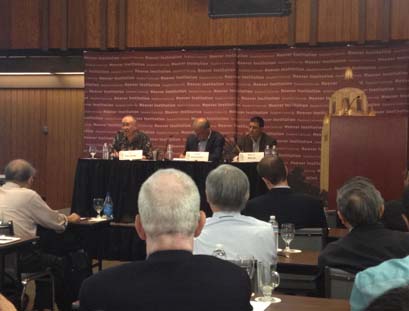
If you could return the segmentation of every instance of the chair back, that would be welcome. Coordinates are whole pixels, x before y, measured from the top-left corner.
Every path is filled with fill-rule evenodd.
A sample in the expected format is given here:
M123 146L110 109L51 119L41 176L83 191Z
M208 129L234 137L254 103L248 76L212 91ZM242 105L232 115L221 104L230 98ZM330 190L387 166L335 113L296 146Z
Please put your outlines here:
M304 228L295 230L295 239L291 242L290 247L295 249L315 251L321 251L325 247L327 240L328 232L328 228ZM284 249L285 245L284 241L280 237L279 242L279 247Z
M337 268L325 267L325 296L328 298L349 299L352 289L355 277L355 275L346 271Z
M14 236L14 232L13 221L7 221L9 222L1 223L0 226L0 235Z

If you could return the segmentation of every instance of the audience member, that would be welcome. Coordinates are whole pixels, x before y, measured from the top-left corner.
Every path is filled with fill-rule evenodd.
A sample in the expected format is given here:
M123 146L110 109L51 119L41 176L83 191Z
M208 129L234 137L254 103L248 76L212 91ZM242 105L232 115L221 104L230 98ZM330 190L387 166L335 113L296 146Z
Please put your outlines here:
M273 145L277 145L277 141L273 138L264 132L264 119L258 116L255 116L250 119L249 126L249 131L243 136L238 138L237 144L241 152L264 152L267 145L271 148Z
M212 130L210 126L210 122L205 118L198 118L194 120L193 125L194 134L188 136L186 141L184 153L180 157L184 157L187 151L194 151L209 152L209 161L220 162L222 161L223 152L223 148L225 143L225 139L219 132Z
M407 232L409 231L409 222L404 209L401 202L396 200L392 200L385 203L384 213L381 220L385 227L392 230Z
M404 258L388 260L376 266L364 270L358 273L355 278L354 284L350 298L351 311L359 311L363 310L375 300L375 299L391 289L401 287L409 284L409 256Z
M350 231L346 236L338 240L327 245L325 249L320 254L318 262L320 268L322 269L327 266L343 269L351 273L356 273L365 269L379 264L386 260L394 258L402 258L409 254L409 233L407 233L386 229L380 221L384 209L382 196L379 192L369 180L363 177L354 177L346 182L338 191L337 196L338 215L342 222Z
M402 286L404 287L395 288L390 290L381 296L375 299L364 311L409 311L409 286Z
M10 162L5 169L5 174L6 182L0 189L0 212L5 220L9 221L13 221L15 235L24 238L31 238L36 236L37 225L60 232L64 231L68 222L78 222L80 218L76 213L67 216L51 209L41 197L34 191L30 189L33 183L36 171L32 165L24 160L18 159ZM55 281L55 293L57 305L61 311L71 309L71 302L65 299L63 274L64 270L63 262L60 258L53 255L42 252L38 247L23 252L20 256L19 266L21 272L35 272L50 267L54 275ZM41 310L46 308L51 309L51 301L49 284L44 282L36 282L36 289L35 308Z
M149 177L141 187L138 200L139 212L135 220L136 230L141 239L146 240L147 260L130 263L102 271L86 280L83 284L80 294L80 310L122 310L131 310L252 310L249 300L251 294L250 281L246 272L238 266L211 256L192 254L194 237L199 235L205 222L205 214L199 211L200 199L198 190L192 179L184 173L173 169L158 171Z
M0 311L17 311L14 305L6 298L0 293Z
M275 243L273 230L270 224L256 219L252 217L240 215L240 211L244 208L249 196L249 182L247 176L239 169L230 165L222 165L210 172L206 180L206 192L207 200L214 215L206 220L206 224L200 236L195 240L194 247L194 253L199 254L211 254L216 248L216 244L223 244L228 259L236 259L253 256L257 260L272 263L276 261Z
M142 150L144 158L150 159L153 157L151 147L151 143L149 137L143 132L138 130L137 125L136 119L132 116L129 115L122 118L122 130L118 132L114 138L112 143L113 149L114 157L118 157L119 151L126 150Z
M296 228L311 227L327 227L327 224L323 207L321 200L312 196L306 194L294 192L288 185L287 178L287 169L282 159L278 157L266 157L261 160L257 166L258 173L263 180L269 190L267 193L248 201L246 208L243 210L243 214L265 221L269 221L270 215L275 215L279 224L286 223L293 223Z

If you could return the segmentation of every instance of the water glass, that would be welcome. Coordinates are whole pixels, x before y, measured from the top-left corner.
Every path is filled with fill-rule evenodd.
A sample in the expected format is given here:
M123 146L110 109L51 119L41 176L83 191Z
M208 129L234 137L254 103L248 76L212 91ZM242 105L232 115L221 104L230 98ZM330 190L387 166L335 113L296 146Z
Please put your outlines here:
M281 298L273 297L272 293L276 287L278 287L280 283L280 279L279 275L277 271L275 271L276 266L268 262L264 262L258 261L257 264L257 277L258 291L262 296L256 298L256 301L261 301L275 303L281 302Z

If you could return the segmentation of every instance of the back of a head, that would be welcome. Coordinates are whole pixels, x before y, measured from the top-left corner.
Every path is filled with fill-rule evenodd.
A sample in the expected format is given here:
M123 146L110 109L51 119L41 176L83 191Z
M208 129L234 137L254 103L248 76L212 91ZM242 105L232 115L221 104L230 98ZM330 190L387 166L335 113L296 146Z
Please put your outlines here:
M287 173L285 165L283 160L279 157L265 157L257 164L257 171L260 176L265 178L268 180L274 185L287 180Z
M409 286L402 286L404 287L395 288L388 291L371 302L369 306L364 311L409 311ZM408 283L409 285L409 280Z
M4 172L6 180L6 181L10 181L18 183L23 183L28 181L30 177L34 176L36 172L34 168L30 163L25 160L21 159L15 159L17 160L13 160L6 165Z
M206 192L209 203L224 211L240 211L244 208L249 196L249 182L247 177L243 171L231 165L221 165L210 172L206 180Z
M197 187L194 182L189 176L182 172L174 169L166 169L158 171L149 177L143 184L140 190L138 200L138 205L141 222L147 235L151 237L155 237L168 234L182 234L186 236L192 236L197 226L200 215L200 196Z
M380 193L371 182L368 178L356 176L350 179L337 191L337 205L340 212L347 221L354 227L361 225L372 224L378 223L382 215L383 199Z

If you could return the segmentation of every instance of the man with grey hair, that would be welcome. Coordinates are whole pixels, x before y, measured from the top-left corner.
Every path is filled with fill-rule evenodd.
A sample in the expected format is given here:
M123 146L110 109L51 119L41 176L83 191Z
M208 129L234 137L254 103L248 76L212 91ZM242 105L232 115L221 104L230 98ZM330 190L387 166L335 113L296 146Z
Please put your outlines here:
M80 218L76 213L67 216L51 209L38 193L30 189L34 181L34 176L36 171L30 163L21 159L17 159L10 162L5 168L5 174L6 182L0 189L0 213L6 221L13 221L15 235L24 238L31 238L36 236L37 232L37 225L60 232L64 231L68 222L78 222ZM55 294L57 304L60 310L70 310L71 301L67 301L66 297L64 293L63 266L60 258L50 254L45 253L36 247L24 252L20 255L19 267L21 272L34 272L42 270L48 267L51 267L55 280ZM51 309L49 293L50 293L49 284L42 282L37 282L36 288L35 309L41 310L46 308Z
M140 238L146 240L147 260L135 262L105 270L89 278L83 283L80 293L80 310L122 310L131 310L249 310L253 309L249 303L251 292L249 279L245 271L230 263L211 256L192 256L193 239L200 234L205 221L204 213L199 211L200 199L198 190L192 179L184 173L173 169L160 170L147 179L140 189L138 201L139 214L135 219L135 228Z
M209 161L219 162L222 160L223 152L225 141L224 137L218 132L211 129L209 121L205 118L198 118L194 120L192 125L194 133L188 136L186 141L184 153L180 156L183 158L187 151L196 151L209 152Z
M364 177L354 177L349 180L338 190L337 197L338 215L342 222L350 231L345 237L335 242L328 244L321 253L318 260L321 270L326 266L338 268L345 270L352 273L356 273L365 269L379 264L386 260L394 258L403 258L409 254L409 233L407 233L386 229L380 221L384 210L383 199L380 193L371 182L370 180Z
M249 182L247 176L239 169L231 165L220 165L219 167L210 172L206 180L206 192L207 200L213 213L212 217L208 218L201 235L195 240L194 249L194 253L199 254L211 254L216 248L216 244L222 244L228 259L238 259L242 257L254 256L256 260L272 263L276 262L276 249L273 229L269 223L261 221L249 216L240 215L249 197Z

